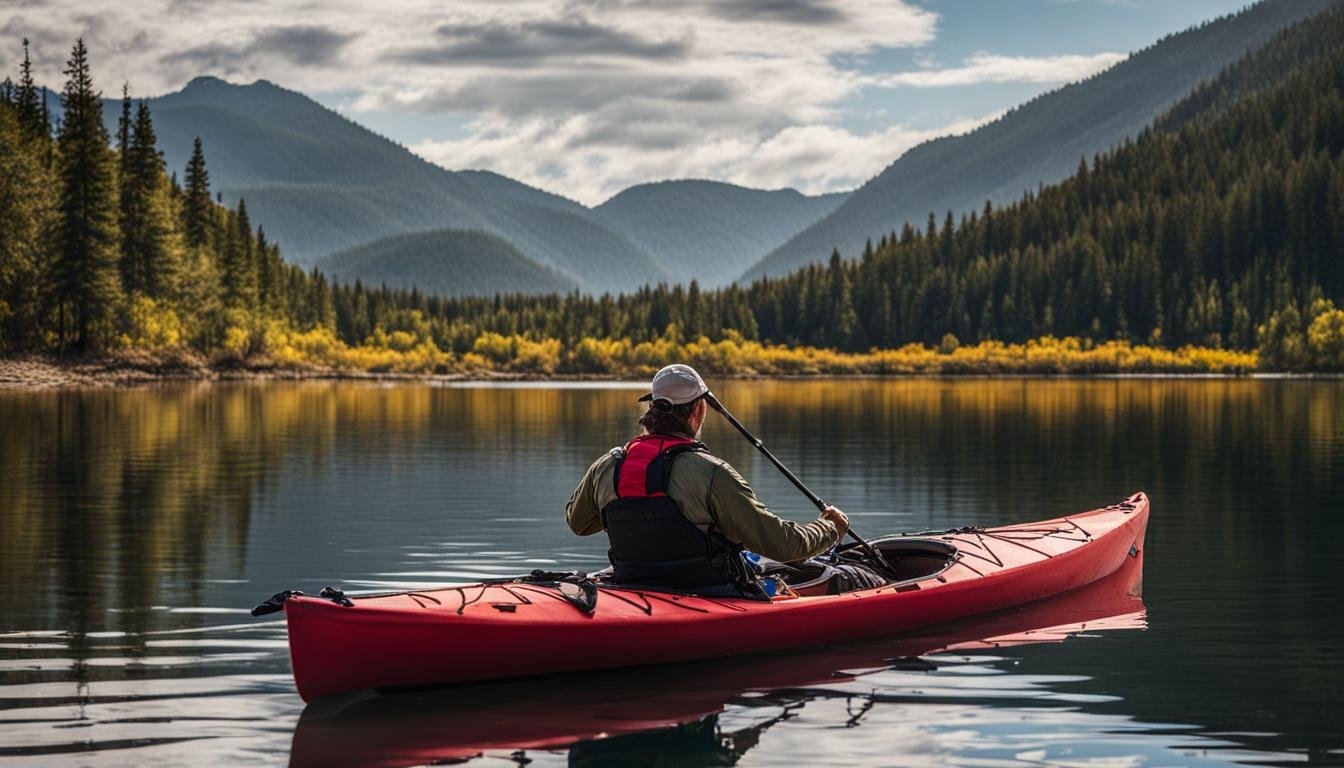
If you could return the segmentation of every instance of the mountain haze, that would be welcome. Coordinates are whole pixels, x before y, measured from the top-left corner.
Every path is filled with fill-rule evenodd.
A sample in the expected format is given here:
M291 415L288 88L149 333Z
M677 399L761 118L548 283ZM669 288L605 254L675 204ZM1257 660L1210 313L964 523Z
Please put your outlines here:
M393 235L446 228L483 230L505 238L530 258L595 291L614 290L641 283L651 275L664 278L650 257L626 238L590 221L581 205L497 176L489 182L439 168L302 95L263 81L242 87L213 78L197 78L181 91L149 100L160 144L171 169L184 167L195 135L202 137L213 188L229 200L245 198L253 215L295 263L310 264L325 255ZM120 105L109 99L104 110L114 116ZM517 287L501 283L499 290L513 290Z
M861 258L808 266L783 277L697 293L661 286L614 298L573 295L466 299L433 309L434 322L532 338L566 339L575 371L612 371L640 357L631 345L663 339L671 327L683 338L721 338L722 348L695 347L711 366L736 357L738 370L778 373L809 371L892 373L929 370L900 351L909 343L946 348L979 341L1022 343L1049 337L1023 356L991 345L963 358L942 354L935 370L969 372L1103 370L1122 359L1136 371L1161 371L1164 354L1119 346L1103 353L1111 359L1095 369L1068 367L1093 344L1115 340L1175 349L1187 344L1204 347L1190 371L1256 364L1225 351L1255 349L1272 370L1344 370L1344 268L1344 10L1342 6L1291 26L1190 94L1134 139L1079 167L1075 175L972 219L935 228L905 227ZM799 347L831 349L861 356L831 364ZM749 352L743 341L784 345L787 350ZM620 340L607 347L588 340Z
M209 77L198 77L180 91L149 99L160 147L170 170L180 173L189 158L194 137L202 138L212 189L230 203L245 198L250 212L289 260L302 265L340 263L342 278L406 285L377 260L392 257L399 264L432 264L441 257L441 242L422 233L452 230L491 233L515 248L518 256L547 269L545 278L524 278L525 269L505 269L492 281L487 273L496 242L478 257L455 252L475 265L468 282L485 293L564 288L596 293L632 290L649 283L699 281L703 284L726 284L785 240L834 208L844 195L808 197L792 190L760 191L711 182L681 181L635 187L595 209L489 171L447 171L302 95L263 80L244 86ZM121 100L104 101L105 122L114 133ZM450 294L461 295L466 290L441 274L433 279Z
M509 292L543 293L566 292L576 288L571 280L525 256L502 238L480 231L439 230L428 232L396 235L334 254L319 261L317 266L335 279L348 282L357 277L369 284L406 289L417 288L422 292L447 296L479 295L486 296L501 292L500 285L509 286Z
M780 274L827 257L835 247L846 257L857 256L866 241L900 229L908 221L921 228L931 212L941 220L946 211L963 212L980 209L987 199L998 205L1018 199L1023 192L1064 179L1077 169L1080 159L1102 152L1137 134L1182 97L1288 25L1336 4L1339 0L1268 0L1240 12L1168 37L1096 76L1038 97L993 122L965 135L935 139L912 149L856 191L832 213L801 232L744 273L743 280Z
M792 189L763 191L708 180L681 180L638 185L622 191L593 210L599 220L630 238L665 265L673 265L679 274L693 275L702 286L718 286L732 282L741 272L740 264L749 264L780 245L809 224L832 212L847 196L847 192L808 197Z

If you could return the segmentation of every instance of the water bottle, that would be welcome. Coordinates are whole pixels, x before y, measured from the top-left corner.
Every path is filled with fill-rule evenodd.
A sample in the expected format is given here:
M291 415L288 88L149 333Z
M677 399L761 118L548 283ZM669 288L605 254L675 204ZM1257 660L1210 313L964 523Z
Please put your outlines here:
M779 593L781 585L777 577L769 576L764 576L764 567L760 564L761 556L757 553L747 550L743 550L743 556L749 567L755 572L757 579L767 596L774 598Z

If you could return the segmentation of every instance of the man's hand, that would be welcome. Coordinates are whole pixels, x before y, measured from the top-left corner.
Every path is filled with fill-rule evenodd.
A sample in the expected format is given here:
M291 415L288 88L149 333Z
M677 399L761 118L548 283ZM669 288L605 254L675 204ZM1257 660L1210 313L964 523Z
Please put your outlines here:
M838 529L840 539L843 539L849 528L849 522L847 517L841 510L834 506L827 506L820 516L820 518L832 522Z

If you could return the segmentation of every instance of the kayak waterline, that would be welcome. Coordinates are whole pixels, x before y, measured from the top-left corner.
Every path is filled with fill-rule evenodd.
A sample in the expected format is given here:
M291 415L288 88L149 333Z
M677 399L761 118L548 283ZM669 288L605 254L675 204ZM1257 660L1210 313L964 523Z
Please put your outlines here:
M543 680L480 684L464 696L461 688L392 694L354 693L325 697L306 706L293 735L290 768L357 766L392 768L465 760L485 753L578 748L606 753L624 736L681 726L719 728L714 717L728 706L796 708L816 699L853 695L845 684L877 671L937 668L941 662L920 657L948 652L970 653L1029 644L1059 643L1077 634L1114 630L1143 630L1148 624L1141 596L1142 555L1127 560L1115 573L1076 590L995 613L938 625L906 634L782 652ZM700 742L702 736L735 752L747 750L758 740L740 732L697 734L684 734ZM753 726L756 735L776 721L772 719Z
M298 692L305 701L347 691L456 684L732 656L893 634L1022 605L1096 582L1141 556L1149 510L1149 498L1139 492L1117 505L1039 522L989 528L969 527L944 532L896 535L869 540L906 579L879 587L833 595L782 596L769 601L674 594L599 584L590 612L577 604L569 584L488 583L340 600L298 595L282 601L288 624L290 657Z

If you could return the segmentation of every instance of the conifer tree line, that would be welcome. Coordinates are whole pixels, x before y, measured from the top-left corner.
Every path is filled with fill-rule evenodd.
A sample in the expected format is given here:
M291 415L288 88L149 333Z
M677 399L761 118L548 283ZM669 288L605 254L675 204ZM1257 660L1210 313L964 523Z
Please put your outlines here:
M718 336L731 329L748 339L858 351L913 343L939 344L949 332L961 341L998 340L1016 343L1046 335L1129 340L1171 347L1188 344L1246 349L1262 346L1273 359L1284 335L1304 338L1312 320L1344 297L1344 11L1332 11L1298 25L1182 102L1154 127L1109 153L1081 162L1074 177L999 209L990 206L957 220L951 212L886 235L850 262L833 252L828 264L809 266L786 276L710 292L661 286L618 297L567 296L442 299L354 287L337 289L336 310L341 335L356 339L392 306L413 307L438 320L437 335L459 348L480 330L558 338L567 345L584 337L658 338L671 326L681 337ZM1298 367L1309 364L1292 354L1277 362Z
M168 173L158 148L148 104L134 103L125 87L115 137L107 135L100 92L94 87L87 47L77 40L64 69L63 114L53 134L46 90L35 85L26 38L17 80L6 79L0 87L0 303L0 349L11 351L86 352L116 347L191 347L210 352L231 339L242 353L259 335L252 332L266 322L332 323L330 288L323 277L286 264L259 226L254 229L243 201L233 210L211 199L203 148L198 138L182 184Z
M1271 367L1302 368L1320 364L1307 339L1327 319L1319 350L1338 342L1337 364L1344 367L1344 313L1331 307L1344 297L1344 10L1301 23L1191 96L1133 141L1080 164L1074 177L998 209L992 206L958 219L950 213L887 234L851 261L834 252L828 262L746 285L702 292L696 284L648 287L622 296L558 295L451 298L353 283L332 285L323 275L287 265L240 201L234 210L211 198L204 151L198 139L180 185L157 153L150 109L124 95L115 137L107 135L83 43L77 41L65 71L64 116L53 137L25 48L17 84L6 81L0 101L0 349L76 351L122 346L191 348L206 354L264 355L279 332L320 330L349 346L376 344L398 330L453 355L465 355L486 334L558 340L565 360L583 339L674 340L737 338L858 352L913 343L947 346L947 340L1022 342L1047 335L1259 350Z

